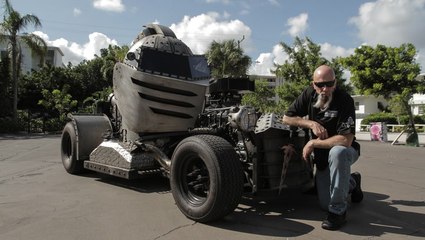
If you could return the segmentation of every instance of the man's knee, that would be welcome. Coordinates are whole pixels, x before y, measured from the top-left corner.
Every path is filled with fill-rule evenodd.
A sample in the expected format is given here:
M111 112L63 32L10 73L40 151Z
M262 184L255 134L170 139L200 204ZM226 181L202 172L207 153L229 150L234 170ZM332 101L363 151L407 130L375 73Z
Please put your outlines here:
M351 147L339 146L335 146L331 148L329 154L329 160L328 158L329 163L334 163L342 161L345 162L352 164L353 163L358 160L358 154L355 150L355 149Z
M344 146L338 146L340 145L336 146L335 146L330 149L329 156L330 159L335 159L339 160L342 159L346 159L348 155L349 148L348 148Z

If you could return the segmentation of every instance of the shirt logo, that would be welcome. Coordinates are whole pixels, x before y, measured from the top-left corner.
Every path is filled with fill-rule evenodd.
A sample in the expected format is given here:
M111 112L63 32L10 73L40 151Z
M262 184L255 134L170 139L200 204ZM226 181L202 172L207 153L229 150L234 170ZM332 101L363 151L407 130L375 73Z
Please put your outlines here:
M352 117L349 117L345 123L342 123L342 128L349 129L350 129L350 128L355 126L354 119L353 121Z
M324 113L324 117L331 118L337 117L338 115L338 111L329 110L331 111L327 111Z
M352 125L354 125L354 121L351 116L350 116L347 121L347 124L351 126Z

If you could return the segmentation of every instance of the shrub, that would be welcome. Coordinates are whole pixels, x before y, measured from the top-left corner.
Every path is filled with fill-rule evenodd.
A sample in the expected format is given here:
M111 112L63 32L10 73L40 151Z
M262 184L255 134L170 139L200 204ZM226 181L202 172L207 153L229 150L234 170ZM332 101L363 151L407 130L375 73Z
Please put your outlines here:
M398 116L392 113L378 112L380 113L377 113L371 114L364 118L361 123L366 125L372 122L385 122L388 124L394 124L407 125L409 122L409 116L407 115L402 115ZM417 124L425 124L425 116L414 115L414 123Z
M6 117L4 118L0 118L0 133L12 133L16 132L23 131L25 130L25 126L22 121L12 121L14 120L10 117Z
M382 112L377 113L371 114L364 118L361 123L362 124L366 125L371 123L372 122L385 122L388 124L398 124L397 118L394 114L390 113Z
M415 115L414 118L414 123L417 124L425 124L425 120L424 116ZM407 115L402 115L404 116L400 116L400 124L402 124L407 125L409 122L409 116Z
M58 132L62 131L63 127L67 123L57 118L50 118L52 119L47 119L45 122L44 129L42 130L49 132Z

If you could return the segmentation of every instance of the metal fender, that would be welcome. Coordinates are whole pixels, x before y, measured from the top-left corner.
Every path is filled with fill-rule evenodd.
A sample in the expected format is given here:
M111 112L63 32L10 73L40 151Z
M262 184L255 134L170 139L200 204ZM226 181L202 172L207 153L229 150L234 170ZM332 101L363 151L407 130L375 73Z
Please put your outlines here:
M69 114L68 116L71 120L75 127L76 141L77 145L77 160L88 160L90 154L96 147L102 143L104 139L109 137L112 133L112 126L109 119L106 115L75 115Z

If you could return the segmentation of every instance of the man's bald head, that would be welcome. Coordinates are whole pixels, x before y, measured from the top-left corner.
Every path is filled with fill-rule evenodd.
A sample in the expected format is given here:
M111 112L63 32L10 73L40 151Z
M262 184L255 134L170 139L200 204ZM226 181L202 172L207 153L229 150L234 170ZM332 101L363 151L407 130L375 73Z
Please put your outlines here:
M336 83L335 78L335 74L332 68L326 65L322 65L317 68L314 72L313 77L313 85L318 95L317 101L314 105L314 107L322 109L326 109L328 108L333 97L332 94L335 89Z
M324 82L331 81L335 80L335 74L332 68L326 65L321 65L314 71L313 80L315 82Z

